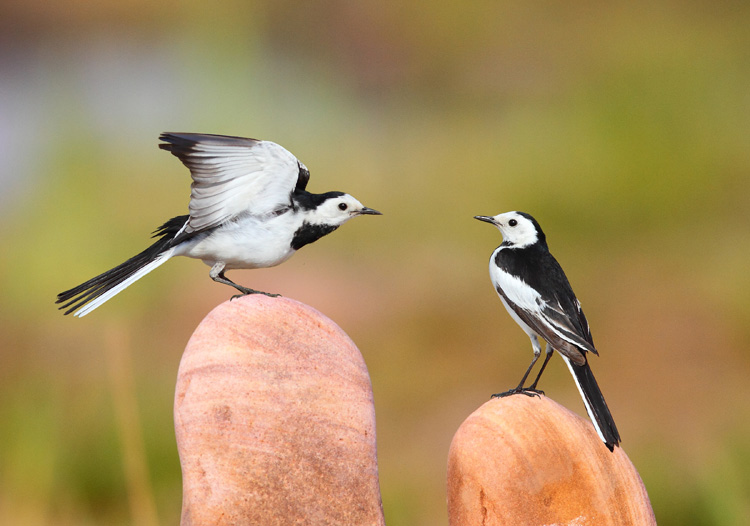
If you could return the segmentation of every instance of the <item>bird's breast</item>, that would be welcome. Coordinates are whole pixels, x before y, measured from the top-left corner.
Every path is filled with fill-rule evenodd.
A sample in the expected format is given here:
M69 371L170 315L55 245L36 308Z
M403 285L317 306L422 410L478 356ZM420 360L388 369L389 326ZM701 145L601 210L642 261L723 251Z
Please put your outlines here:
M219 226L191 246L183 255L202 260L210 265L220 261L225 263L227 269L247 269L271 267L280 264L290 258L296 250L292 246L292 239L296 229L294 224L283 215L268 218L247 217Z
M529 311L538 311L539 309L541 294L536 290L530 286L521 278L501 269L491 262L490 267L490 274L492 282L499 293L501 290L504 295L510 301L522 308Z

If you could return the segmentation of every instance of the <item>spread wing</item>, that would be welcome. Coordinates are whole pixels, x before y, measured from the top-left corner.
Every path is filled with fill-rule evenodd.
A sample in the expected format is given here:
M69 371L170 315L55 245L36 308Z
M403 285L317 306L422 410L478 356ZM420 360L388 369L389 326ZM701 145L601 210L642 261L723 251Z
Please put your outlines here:
M170 152L181 160L190 171L193 180L189 207L190 215L184 234L213 228L241 214L266 215L291 205L291 192L304 190L309 179L309 173L306 167L284 148L272 142L237 137L203 134L177 133L164 133L159 137L163 141L159 147Z

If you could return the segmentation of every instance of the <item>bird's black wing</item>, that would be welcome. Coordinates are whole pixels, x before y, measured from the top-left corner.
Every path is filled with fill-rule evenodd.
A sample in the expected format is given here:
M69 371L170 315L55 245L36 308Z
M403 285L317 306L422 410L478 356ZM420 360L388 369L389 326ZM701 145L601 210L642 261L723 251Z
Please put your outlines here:
M583 354L587 351L597 353L592 340L588 324L578 301L561 267L552 255L545 249L531 249L519 250L508 249L497 252L495 259L497 270L493 276L493 281L500 294L512 310L531 328L554 348L571 359L574 363L579 364L585 361Z
M499 294L518 317L553 348L570 358L573 363L580 365L585 364L585 358L581 348L586 349L587 344L573 333L561 329L559 325L553 322L544 314L545 307L538 302L536 308L523 308L509 298L499 286L497 290Z
M596 353L589 325L578 300L563 270L553 255L547 251L541 256L536 259L539 268L534 273L538 280L533 286L538 287L545 305L544 314L549 321L572 336L583 340L582 348Z

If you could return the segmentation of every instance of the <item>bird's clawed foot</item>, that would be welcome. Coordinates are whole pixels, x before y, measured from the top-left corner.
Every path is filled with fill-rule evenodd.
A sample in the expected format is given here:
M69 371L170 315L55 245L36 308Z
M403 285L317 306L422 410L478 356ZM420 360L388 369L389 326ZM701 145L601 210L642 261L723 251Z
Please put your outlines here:
M267 292L250 289L245 287L237 286L236 288L243 293L234 295L230 299L230 301L234 299L253 294L259 294L264 295L270 297L280 297L282 294L267 293Z
M504 392L491 395L491 398L501 398L509 396L516 394L522 394L531 397L540 397L540 395L545 395L544 391L529 387L525 388L520 386Z
M241 294L233 295L230 299L230 301L236 298L252 294L261 294L270 297L279 297L281 294L273 294L245 287L234 282L224 275L224 263L218 262L212 268L209 274L214 281L228 285L238 290Z

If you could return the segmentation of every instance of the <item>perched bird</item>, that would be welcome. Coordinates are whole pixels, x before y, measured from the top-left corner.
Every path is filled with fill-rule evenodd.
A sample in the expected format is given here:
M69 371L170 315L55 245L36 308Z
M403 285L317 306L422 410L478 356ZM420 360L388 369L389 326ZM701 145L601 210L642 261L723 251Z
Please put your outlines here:
M610 451L620 443L620 437L614 421L587 361L587 352L597 354L587 320L562 268L549 251L545 235L537 221L529 214L514 211L493 216L474 216L479 220L492 224L502 232L503 241L490 258L489 269L491 280L503 304L512 318L529 335L535 356L517 387L492 397L502 397L514 394L537 396L543 392L535 388L554 350L558 351L572 373L590 417L598 434ZM527 377L541 354L539 337L546 341L546 357L540 370L531 386L524 387Z
M310 177L308 169L290 152L274 142L229 136L183 133L162 133L159 147L170 152L181 160L190 171L192 180L189 214L172 218L153 233L159 239L145 250L116 267L58 295L56 303L68 314L74 311L76 316L86 315L139 279L175 256L185 256L198 259L211 266L210 277L215 281L232 286L243 295L258 293L277 296L238 285L224 275L227 270L273 267L289 259L296 251L330 233L352 218L361 215L381 215L378 211L364 206L352 196L341 192L315 194L305 191Z

